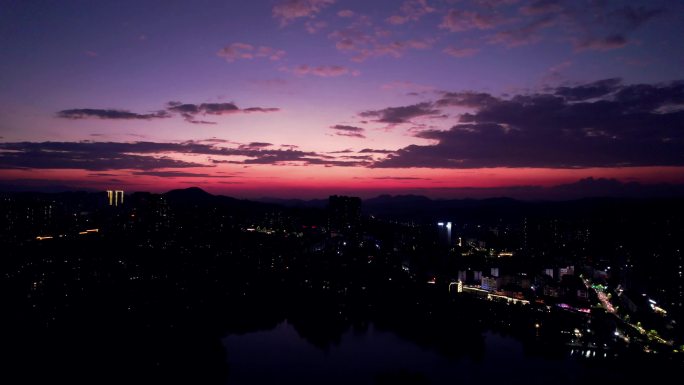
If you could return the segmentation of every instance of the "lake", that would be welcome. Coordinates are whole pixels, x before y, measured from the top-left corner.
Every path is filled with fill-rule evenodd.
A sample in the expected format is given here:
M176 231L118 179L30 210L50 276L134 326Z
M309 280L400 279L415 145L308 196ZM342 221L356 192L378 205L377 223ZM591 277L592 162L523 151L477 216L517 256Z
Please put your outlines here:
M616 364L608 360L585 360L568 357L551 359L527 354L521 341L492 332L484 332L484 353L472 357L467 354L457 357L443 356L434 350L422 347L391 332L376 329L372 324L362 331L349 330L342 335L338 343L326 348L317 347L304 340L290 323L284 321L271 330L228 336L223 339L223 344L226 349L229 368L228 381L232 384L361 384L447 384L477 382L541 384L568 384L586 381L614 381L621 377L629 377L625 370L616 370Z

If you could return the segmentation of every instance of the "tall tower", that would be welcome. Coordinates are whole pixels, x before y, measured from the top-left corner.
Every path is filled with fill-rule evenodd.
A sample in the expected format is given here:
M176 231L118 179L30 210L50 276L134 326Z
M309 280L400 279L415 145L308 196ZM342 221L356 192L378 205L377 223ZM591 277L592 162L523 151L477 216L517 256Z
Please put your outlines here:
M124 191L122 190L107 190L107 198L109 206L118 206L123 204L124 200Z

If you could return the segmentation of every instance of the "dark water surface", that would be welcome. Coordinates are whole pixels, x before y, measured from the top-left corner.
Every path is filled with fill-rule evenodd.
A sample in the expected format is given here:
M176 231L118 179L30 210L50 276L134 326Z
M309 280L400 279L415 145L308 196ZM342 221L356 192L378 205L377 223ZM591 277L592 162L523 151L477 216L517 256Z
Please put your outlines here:
M223 339L229 366L228 382L232 384L365 384L448 384L477 382L543 384L570 384L574 383L622 380L629 376L617 363L609 360L586 360L571 358L569 354L564 358L547 358L542 355L531 356L524 351L522 343L516 339L491 332L484 332L484 353L454 357L446 357L431 349L423 348L390 332L378 330L371 324L366 330L358 331L349 330L343 334L338 343L323 349L313 345L301 338L293 326L286 321L271 330L228 336Z

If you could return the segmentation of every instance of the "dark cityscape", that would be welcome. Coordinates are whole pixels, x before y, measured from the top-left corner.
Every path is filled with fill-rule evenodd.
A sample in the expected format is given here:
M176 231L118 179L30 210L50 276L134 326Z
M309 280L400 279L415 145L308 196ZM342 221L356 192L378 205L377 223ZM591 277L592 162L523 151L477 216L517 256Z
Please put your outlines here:
M683 295L681 241L684 237L684 198L638 199L599 198L557 202L526 202L509 199L465 200L433 200L417 196L382 196L368 200L340 195L321 200L268 203L212 195L195 187L161 194L116 192L4 193L0 201L2 236L3 347L8 374L15 370L29 381L64 379L176 381L223 383L233 378L248 383L300 382L439 383L457 369L472 368L460 377L476 379L481 375L475 368L489 365L490 349L521 349L501 352L502 375L530 383L629 379L633 374L623 366L635 363L650 370L675 373L684 364ZM346 357L348 366L361 365L354 375L332 366L334 375L296 364L265 363L263 371L230 363L245 348L240 338L261 333L292 333L326 357L349 344L348 338L366 338L382 333L443 358L448 365L427 372L424 365L395 366L388 356L368 368ZM572 376L558 377L557 370L572 370ZM536 364L515 368L532 359Z
M487 383L500 384L643 384L676 380L684 371L684 2L663 0L99 0L0 0L0 384L283 384L422 385Z

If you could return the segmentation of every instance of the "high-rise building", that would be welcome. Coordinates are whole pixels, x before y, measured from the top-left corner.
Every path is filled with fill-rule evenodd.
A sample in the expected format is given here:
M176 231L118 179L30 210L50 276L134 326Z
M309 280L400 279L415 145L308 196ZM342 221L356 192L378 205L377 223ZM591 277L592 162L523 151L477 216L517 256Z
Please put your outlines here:
M439 237L440 243L449 246L451 245L452 237L452 223L450 222L438 222L437 225L438 225Z
M107 190L107 198L109 206L118 206L123 204L124 202L124 191L122 190Z
M361 199L357 197L341 196L334 195L329 197L328 213L329 215L329 228L331 233L349 235L357 233L359 231L361 223Z

